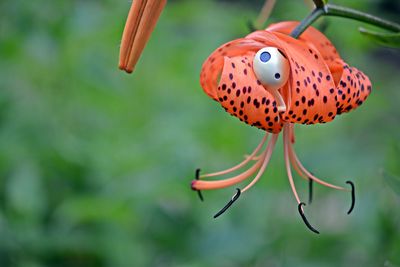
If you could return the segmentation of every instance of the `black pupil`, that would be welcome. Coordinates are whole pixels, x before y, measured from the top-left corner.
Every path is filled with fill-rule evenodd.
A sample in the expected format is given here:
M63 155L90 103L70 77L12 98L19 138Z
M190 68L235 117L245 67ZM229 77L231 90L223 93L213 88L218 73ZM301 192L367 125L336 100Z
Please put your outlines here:
M281 75L278 73L276 73L275 76L276 79L280 79Z

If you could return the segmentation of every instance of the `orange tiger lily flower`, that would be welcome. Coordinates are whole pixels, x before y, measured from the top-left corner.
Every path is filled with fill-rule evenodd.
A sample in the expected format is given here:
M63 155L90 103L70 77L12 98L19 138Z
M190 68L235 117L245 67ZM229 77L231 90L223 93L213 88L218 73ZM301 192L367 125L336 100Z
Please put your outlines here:
M298 204L298 209L305 223L312 231L319 233L306 219L303 208L305 204L301 202L295 187L291 167L302 177L309 180L311 190L313 181L331 188L349 191L346 188L328 183L316 177L304 167L296 155L293 146L295 140L293 127L295 123L306 124L326 123L333 120L336 116L354 109L363 103L371 92L371 84L367 76L355 68L349 66L343 61L330 41L320 32L310 26L297 40L289 36L299 22L281 22L270 26L264 31L256 31L243 38L232 41L220 47L212 53L203 65L200 81L204 91L228 112L242 121L267 132L257 148L242 162L227 170L208 174L200 175L200 170L196 170L196 180L192 181L192 189L198 191L201 197L200 190L209 190L229 187L253 177L252 181L242 189L237 188L237 192L224 208L213 217L218 217L244 192L251 188L260 178L266 169L281 131L283 131L284 154L286 170L293 193ZM122 38L119 67L129 73L133 70L148 40L165 5L167 0L133 0ZM225 175L240 169L254 161L253 165L240 174L224 180L207 181L203 178ZM351 186L352 204L348 212L352 211L354 204L354 183L347 181ZM262 150L269 137L269 142L264 150Z
M166 0L133 0L129 14L124 29L120 50L119 68L129 73L132 72L149 38L166 3Z
M318 233L307 221L303 212L303 203L298 196L293 178L291 166L302 177L331 188L349 191L346 188L328 183L316 177L302 165L294 150L294 124L313 124L331 122L337 115L353 110L363 103L371 92L371 83L367 76L357 69L346 64L327 37L313 27L308 28L298 39L290 38L289 33L297 26L299 22L281 22L270 26L266 30L253 32L244 38L237 39L221 46L210 55L203 65L200 77L201 86L208 96L220 103L227 112L248 124L264 130L266 134L255 150L241 163L224 171L201 175L197 170L196 180L192 181L191 188L196 191L218 189L235 185L253 177L246 187L238 190L232 199L215 217L223 212L243 193L252 187L260 178L267 167L280 132L283 130L284 156L287 175L302 218L310 229ZM210 181L205 178L229 174L244 167L251 162L255 162L246 171L227 179ZM352 205L348 213L350 213L354 205L354 184L348 181L352 189ZM269 143L262 149L270 136Z

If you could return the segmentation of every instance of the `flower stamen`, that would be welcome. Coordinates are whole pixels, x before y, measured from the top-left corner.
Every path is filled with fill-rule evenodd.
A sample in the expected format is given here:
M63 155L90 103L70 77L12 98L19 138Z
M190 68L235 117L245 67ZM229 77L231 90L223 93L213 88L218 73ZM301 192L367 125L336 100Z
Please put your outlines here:
M311 179L309 179L309 195L308 204L311 204L312 203L313 195L313 180Z
M198 167L198 169L196 169L195 174L195 180L199 180L200 172L201 171ZM203 194L202 196L201 190L196 190L201 201L204 201Z
M355 188L354 183L350 181L346 181L346 183L351 185L351 198L352 200L350 208L347 213L348 214L350 214L352 211L354 207L355 203Z
M265 156L262 164L255 178L243 189L242 188L242 193L246 191L252 187L260 178L265 171L266 167L267 167L273 152L277 140L279 135L278 134L274 134L271 139L265 151Z
M284 158L287 174L292 191L298 204L302 203L301 202L300 200L297 192L295 186L291 170L290 159L289 160L290 150L290 130L289 132L290 127L289 124L285 124L284 127L283 137L284 149Z
M302 202L298 204L298 210L304 222L309 229L313 232L317 234L319 234L319 231L314 228L309 222L306 217L304 213L303 207L301 207L306 205L306 204Z
M212 217L215 218L216 218L223 214L239 197L241 195L241 191L238 187L237 190L236 188L237 192L225 206L218 212Z
M268 132L263 138L259 144L255 149L250 155L245 157L245 160L235 166L230 168L223 171L216 172L202 175L201 174L200 179L208 177L212 177L224 175L232 172L237 170L241 168L251 161L252 160L260 160L262 153L260 156L256 156L256 154L260 151L267 140L269 135Z
M251 167L247 170L240 174L236 176L222 180L212 181L196 180L192 181L192 182L191 186L193 190L210 190L223 188L231 186L241 182L248 178L256 172L261 166L263 162L266 155L266 151L264 152L263 152L260 159Z
M287 142L288 143L289 155L290 162L291 162L294 168L300 176L306 179L311 179L320 184L334 189L340 190L349 191L348 189L328 183L316 177L305 168L300 161L297 156L291 143ZM291 128L287 128L292 132L293 131Z

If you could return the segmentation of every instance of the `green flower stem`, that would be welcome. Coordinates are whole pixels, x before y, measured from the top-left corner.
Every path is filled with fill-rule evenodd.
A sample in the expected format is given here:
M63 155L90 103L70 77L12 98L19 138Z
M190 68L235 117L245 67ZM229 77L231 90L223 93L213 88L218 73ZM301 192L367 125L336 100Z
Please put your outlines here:
M318 7L313 10L310 15L305 18L293 31L291 34L292 37L297 38L315 21L322 16L334 16L348 18L354 20L363 22L388 30L395 32L400 32L400 25L363 12L349 8L335 5L327 4L322 7Z
M313 1L317 8L321 8L324 7L325 4L323 0L313 0Z
M302 20L300 24L292 31L290 35L294 38L298 38L312 23L325 14L325 12L323 8L315 8L306 18Z
M354 20L360 21L388 30L395 32L400 32L400 25L393 22L388 21L375 16L352 9L335 5L333 5L329 4L325 6L326 11L326 15L331 16L336 16L353 19Z

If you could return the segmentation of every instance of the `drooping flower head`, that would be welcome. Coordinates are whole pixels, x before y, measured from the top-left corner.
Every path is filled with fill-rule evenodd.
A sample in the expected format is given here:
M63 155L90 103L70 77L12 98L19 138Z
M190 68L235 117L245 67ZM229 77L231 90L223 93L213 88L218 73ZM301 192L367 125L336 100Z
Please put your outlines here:
M310 27L297 40L288 35L298 23L294 22L282 22L270 26L264 31L256 31L243 38L235 40L223 45L211 54L204 64L201 72L200 81L205 92L212 98L217 101L231 114L247 123L272 133L280 133L284 123L297 123L306 124L325 123L334 119L336 115L355 109L364 102L371 90L371 85L368 77L354 67L349 67L340 57L333 45L324 35L314 28ZM265 60L265 58L254 58L259 50L267 47L277 48L280 53L269 55L269 62L275 57L280 56L286 60L289 67L289 77L278 89L286 107L281 113L278 109L280 100L275 96L276 90L270 88L269 84L262 83L256 73L257 69L253 62ZM275 71L277 79L282 78L281 69L276 67Z
M299 22L281 22L270 26L266 30L254 32L245 37L226 43L213 52L203 65L200 77L200 82L205 92L220 104L227 112L248 124L266 131L266 135L253 153L241 163L227 170L200 176L198 171L196 178L192 183L192 189L199 191L228 187L241 182L255 175L252 181L246 186L238 190L235 196L222 211L226 210L240 194L248 190L261 177L267 166L279 134L283 130L285 163L290 184L299 206L299 211L308 227L316 232L305 218L302 206L305 205L300 199L296 191L291 170L291 165L302 177L336 189L348 190L320 180L303 167L293 149L294 137L293 127L295 123L308 124L325 123L331 121L339 114L353 110L362 104L371 92L371 83L366 75L345 63L329 40L320 32L311 26L297 40L289 35ZM240 174L224 180L204 181L203 178L228 174L245 166L252 161L256 162L249 168ZM264 151L260 152L270 133L272 137ZM354 204L354 185L350 182L352 189L353 202L350 212Z

